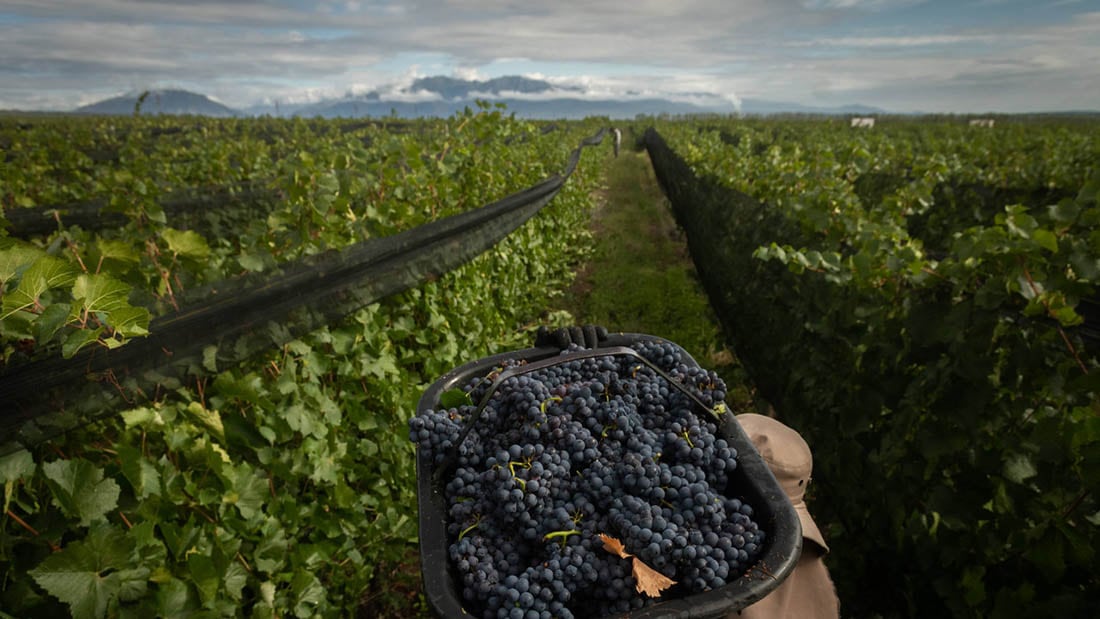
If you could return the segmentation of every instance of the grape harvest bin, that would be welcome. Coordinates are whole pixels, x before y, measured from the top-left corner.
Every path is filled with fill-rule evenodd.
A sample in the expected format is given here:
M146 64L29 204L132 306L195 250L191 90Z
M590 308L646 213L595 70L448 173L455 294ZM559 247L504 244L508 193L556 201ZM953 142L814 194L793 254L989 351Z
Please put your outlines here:
M659 617L707 618L724 616L759 600L780 584L797 563L802 541L801 527L793 508L772 473L750 442L733 414L727 413L719 417L718 434L737 450L739 465L731 477L729 495L741 497L754 508L754 518L767 534L761 554L748 573L717 589L676 599L663 600L649 607L618 616L623 618L640 619ZM421 570L426 597L430 607L437 616L449 619L467 618L473 615L463 608L459 581L455 576L448 555L449 541L446 534L446 509L443 488L449 472L444 470L437 476L433 464L423 452L418 450L416 462ZM442 376L425 391L418 404L418 414L436 408L443 392L465 386L471 379L486 375L508 358L534 362L559 355L562 351L553 347L527 349L486 357L466 364ZM610 335L599 347L628 346L642 340L668 341L651 335L621 333ZM685 364L698 365L686 352L681 350Z

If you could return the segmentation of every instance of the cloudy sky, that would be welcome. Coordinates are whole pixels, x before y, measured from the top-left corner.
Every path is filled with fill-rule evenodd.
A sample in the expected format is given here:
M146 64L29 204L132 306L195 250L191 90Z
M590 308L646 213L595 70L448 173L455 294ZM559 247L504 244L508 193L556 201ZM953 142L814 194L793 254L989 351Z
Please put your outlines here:
M734 101L750 98L824 105L859 103L897 111L960 112L1100 109L1100 0L358 0L334 2L178 0L3 0L0 4L0 109L68 109L110 96L152 88L177 87L203 93L240 109L261 102L300 102L408 84L415 76L442 75L483 78L517 74L541 77L562 86L580 86L592 97L633 91L658 94L707 92Z

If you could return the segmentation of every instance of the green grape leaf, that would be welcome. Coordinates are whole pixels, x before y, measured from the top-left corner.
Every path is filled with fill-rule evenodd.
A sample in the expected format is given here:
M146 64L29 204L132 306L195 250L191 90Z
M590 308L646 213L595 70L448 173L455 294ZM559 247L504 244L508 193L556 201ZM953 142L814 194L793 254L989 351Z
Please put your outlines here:
M200 553L194 553L187 556L187 563L191 578L199 593L204 603L209 604L215 600L220 586L221 578L211 557Z
M472 405L472 401L468 393L460 389L456 388L444 392L440 395L439 402L440 407L446 409L457 408L464 405Z
M62 551L50 555L29 573L36 583L50 594L68 605L74 619L99 619L106 616L110 606L125 590L131 600L136 588L143 587L149 570L137 569L122 569L129 566L132 558L134 544L122 531L110 526L100 526L92 529L84 540L70 543Z
M121 471L134 489L134 495L141 500L151 496L160 494L160 473L156 466L144 456L139 448L131 445L118 445L118 452Z
M324 587L314 574L308 571L299 569L295 573L291 583L291 591L294 598L294 614L300 617L314 616L317 606L325 601L326 592Z
M71 310L71 306L67 303L55 303L46 307L35 322L33 327L36 337L36 341L41 344L48 342L69 320Z
M218 345L208 345L203 348L202 358L203 357L202 365L204 369L212 373L217 373L217 359Z
M225 589L230 598L239 603L242 599L242 592L248 581L248 571L239 563L235 561L228 565L224 578L224 583Z
M76 271L64 260L50 256L41 256L30 265L23 274L16 289L5 295L3 301L1 319L21 310L33 307L38 301L40 296L48 290L67 285L73 282L76 277Z
M159 617L179 617L186 616L188 612L198 608L198 603L187 584L179 579L172 578L166 582L157 586L156 603Z
M148 310L141 307L128 306L117 309L109 313L108 320L109 324L121 335L125 337L134 337L145 336L149 334L148 327L151 318Z
M1084 204L1088 202L1096 201L1099 194L1100 196L1100 176L1095 176L1083 186L1081 187L1075 201L1080 204Z
M249 466L242 466L234 471L231 488L223 497L224 502L235 506L243 518L250 519L260 514L266 500L270 499L270 487L267 478L257 474Z
M11 247L0 250L0 288L7 284L21 269L29 265L41 256L44 255L42 251L36 248L22 245L16 245Z
M1075 326L1084 322L1084 318L1073 309L1075 308L1065 305L1051 308L1050 313L1052 317L1059 321L1062 326Z
M276 615L274 607L276 586L272 581L264 581L260 586L260 599L253 608L252 619L274 619Z
M1057 236L1050 230L1040 228L1032 231L1032 239L1041 247L1054 253L1058 253L1058 245Z
M1079 276L1091 282L1096 281L1100 278L1100 259L1088 252L1082 251L1076 251L1070 257L1070 263Z
M102 274L91 274L85 273L77 277L72 289L72 294L75 300L81 303L81 309L86 313L104 312L109 315L112 311L130 307L127 300L130 290L127 285L109 276Z
M262 272L266 267L265 260L261 254L253 253L246 253L241 255L237 258L239 265L246 270L254 272Z
M167 221L166 213L162 206L156 202L147 202L144 207L144 213L149 220L156 223L165 224Z
M1053 527L1047 527L1041 539L1029 547L1025 554L1029 561L1039 568L1039 572L1050 582L1056 582L1060 579L1066 568L1066 560L1063 536Z
M1032 234L1038 227L1038 222L1030 215L1026 211L1026 207L1021 205L1013 205L1005 208L1007 215L1002 216L998 215L995 219L998 223L1003 223L1013 235L1023 238L1030 238Z
M35 470L35 465L32 454L24 448L0 457L0 484L17 481L33 474Z
M1079 215L1081 211L1080 207L1071 200L1068 199L1047 207L1048 213L1053 220L1060 223L1071 223L1075 221Z
M200 402L192 402L187 405L186 411L190 417L209 432L223 444L225 441L225 432L221 417L217 410L206 409Z
M169 228L162 231L161 235L168 245L169 250L180 256L197 260L202 260L208 257L210 253L210 249L205 239L196 232L190 230L182 231Z
M54 497L54 501L68 516L78 518L80 526L87 526L97 521L105 520L105 514L116 507L120 491L118 484L112 479L104 479L103 470L86 460L77 458L70 460L58 460L43 464L42 469Z
M299 403L288 405L284 413L284 418L291 429L302 434L304 436L308 436L312 435L321 438L325 436L327 428L325 428L320 419L311 408Z
M132 602L142 599L147 594L149 577L151 572L147 567L139 567L122 570L110 575L114 576L117 575L119 582L119 599L123 601Z
M290 545L284 529L278 528L272 532L265 531L264 536L256 546L253 555L256 567L260 572L268 574L276 574L285 566Z
M121 416L124 422L126 428L131 428L136 426L145 429L158 429L164 427L165 422L159 411L148 407L141 407L122 412Z
M140 262L141 256L130 244L120 240L109 240L100 238L96 240L96 247L101 257L106 260L114 260L122 262L136 263Z
M1035 476L1038 472L1031 460L1031 458L1025 454L1014 454L1006 460L1004 467L1004 473L1006 478L1016 483L1020 484L1030 478Z
M101 334L106 330L102 327L94 329L79 329L71 333L65 340L62 345L62 356L67 359L71 358L84 347L89 344L96 342Z

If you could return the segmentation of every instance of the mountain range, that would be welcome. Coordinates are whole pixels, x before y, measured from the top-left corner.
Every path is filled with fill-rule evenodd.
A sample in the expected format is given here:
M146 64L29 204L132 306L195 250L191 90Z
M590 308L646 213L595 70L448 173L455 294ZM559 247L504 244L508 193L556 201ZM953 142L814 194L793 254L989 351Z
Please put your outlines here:
M656 96L633 92L616 95L595 95L575 86L558 86L546 81L518 76L507 76L484 80L468 80L442 76L420 78L403 87L391 87L303 104L273 103L260 104L241 109L232 109L203 95L181 90L150 90L138 107L139 94L135 93L115 97L77 108L74 112L85 114L132 115L136 109L143 114L191 114L218 117L240 116L369 117L396 116L402 118L449 116L481 100L504 103L508 111L524 118L570 119L600 116L623 119L640 115L747 114L833 114L837 115L886 113L882 109L860 105L828 107L754 99L742 99L739 108L727 98L711 93L690 93L674 96Z
M137 109L141 114L190 115L198 115L216 117L229 117L242 115L240 112L214 101L203 95L176 89L151 90L144 93L121 95L77 108L74 112L81 114L120 115L133 115Z

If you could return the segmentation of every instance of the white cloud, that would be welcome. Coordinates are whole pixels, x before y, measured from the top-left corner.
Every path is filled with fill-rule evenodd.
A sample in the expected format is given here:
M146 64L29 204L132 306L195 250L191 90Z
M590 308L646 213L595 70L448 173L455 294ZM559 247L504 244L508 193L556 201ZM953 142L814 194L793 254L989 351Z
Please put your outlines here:
M442 101L443 97L437 93L424 90L418 90L414 91L393 89L385 91L379 93L381 100L408 103L417 103L437 101Z
M848 9L881 10L901 7L922 4L928 0L803 0L801 4L805 7L812 10L835 9Z
M499 0L328 0L329 14L318 13L316 4L295 5L251 0L224 2L9 0L0 8L0 106L72 108L91 96L168 82L188 85L240 108L262 99L312 98L365 92L390 83L398 94L424 73L483 79L500 74L499 67L532 67L547 80L562 87L580 86L585 96L623 96L627 93L656 93L666 96L697 97L707 92L734 102L745 97L840 103L905 104L910 107L965 106L967 87L983 106L994 82L1020 92L1000 98L1021 109L1044 107L1052 97L1076 107L1095 107L1100 97L1100 12L1081 13L1061 24L935 31L891 20L892 10L921 4L915 0L562 0L540 3ZM403 56L430 59L406 70L392 63Z
M953 35L941 35L887 36L841 37L831 38L822 38L806 41L793 41L787 44L791 47L850 47L863 48L886 47L917 47L955 45L973 43L993 43L1003 40L1003 36L992 34Z
M482 81L486 79L485 74L477 67L458 67L453 70L453 75L455 78L472 81Z

